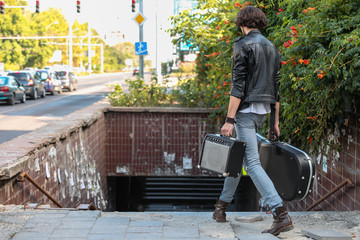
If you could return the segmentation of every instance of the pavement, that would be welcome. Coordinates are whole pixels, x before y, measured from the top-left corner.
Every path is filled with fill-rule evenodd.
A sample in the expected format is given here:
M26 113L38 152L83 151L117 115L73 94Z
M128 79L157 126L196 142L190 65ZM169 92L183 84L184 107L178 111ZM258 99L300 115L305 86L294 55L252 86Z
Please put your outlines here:
M270 227L272 223L272 216L261 212L227 212L227 223L217 223L211 218L212 212L103 212L96 210L80 211L55 209L51 210L30 210L19 208L15 211L8 211L0 212L0 240L11 240L59 240L94 239L147 240L213 240L217 239L228 240L265 240L288 239L294 240L309 239L306 235L306 231L311 232L313 239L360 239L360 216L359 212L290 212L295 226L294 230L281 234L277 237L267 234L261 234L261 231ZM347 216L354 220L349 222ZM330 238L325 234L330 234Z

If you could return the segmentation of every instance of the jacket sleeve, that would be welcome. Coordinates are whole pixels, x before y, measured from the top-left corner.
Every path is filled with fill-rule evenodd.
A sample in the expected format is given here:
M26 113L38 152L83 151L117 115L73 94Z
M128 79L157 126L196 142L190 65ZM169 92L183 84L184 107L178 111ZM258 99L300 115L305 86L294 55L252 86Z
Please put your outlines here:
M239 45L235 43L233 47L232 66L231 74L232 84L230 95L235 97L241 99L245 96L245 92L246 80L248 72L248 58L247 53L244 47L240 47Z

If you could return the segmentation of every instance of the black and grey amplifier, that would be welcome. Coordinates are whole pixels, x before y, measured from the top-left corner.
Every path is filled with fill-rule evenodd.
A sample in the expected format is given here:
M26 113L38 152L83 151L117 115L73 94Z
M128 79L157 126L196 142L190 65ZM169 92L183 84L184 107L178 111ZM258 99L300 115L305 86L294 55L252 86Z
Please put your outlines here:
M207 134L203 141L198 168L227 176L238 177L241 173L244 155L245 153L246 143L242 142L230 137L225 137L218 134Z

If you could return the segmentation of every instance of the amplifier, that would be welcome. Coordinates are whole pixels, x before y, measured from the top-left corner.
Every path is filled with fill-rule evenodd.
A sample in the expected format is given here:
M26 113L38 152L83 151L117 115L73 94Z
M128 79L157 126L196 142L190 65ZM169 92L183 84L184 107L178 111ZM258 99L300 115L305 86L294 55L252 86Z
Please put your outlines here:
M240 176L242 168L243 160L245 152L246 144L245 142L238 141L234 138L229 137L225 137L218 134L207 134L203 141L198 168L212 172L216 173L221 174L226 177L227 176L235 177Z

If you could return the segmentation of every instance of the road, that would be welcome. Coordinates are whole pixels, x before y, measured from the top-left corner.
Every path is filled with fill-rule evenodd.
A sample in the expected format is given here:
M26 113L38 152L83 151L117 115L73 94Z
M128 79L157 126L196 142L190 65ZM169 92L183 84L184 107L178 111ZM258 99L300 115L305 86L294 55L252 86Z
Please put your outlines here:
M5 103L0 102L0 144L44 126L53 121L59 121L68 114L86 107L104 98L109 91L110 93L110 85L116 82L121 83L122 87L124 84L126 79L131 77L130 73L116 73L110 74L94 75L78 78L78 90L71 92L64 90L62 94L48 95L44 98L40 98L36 100L27 99L25 104L18 103L14 106L10 106Z

